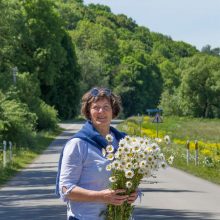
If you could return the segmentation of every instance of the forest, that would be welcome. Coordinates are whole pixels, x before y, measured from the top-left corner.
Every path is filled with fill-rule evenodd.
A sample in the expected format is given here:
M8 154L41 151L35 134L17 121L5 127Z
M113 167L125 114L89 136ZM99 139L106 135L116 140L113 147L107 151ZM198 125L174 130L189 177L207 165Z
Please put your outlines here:
M133 19L121 14L117 15L113 14L108 6L92 4L86 6L82 0L0 0L0 140L11 140L24 146L29 145L31 138L37 131L56 128L58 120L72 119L80 114L80 99L83 93L95 86L101 86L108 87L122 98L123 113L119 116L123 118L139 114L146 114L146 109L153 108L162 108L164 115L177 116L186 116L202 118L220 118L220 48L212 48L207 44L199 51L193 46L185 42L172 40L172 38L161 33L152 32L146 27L137 25Z

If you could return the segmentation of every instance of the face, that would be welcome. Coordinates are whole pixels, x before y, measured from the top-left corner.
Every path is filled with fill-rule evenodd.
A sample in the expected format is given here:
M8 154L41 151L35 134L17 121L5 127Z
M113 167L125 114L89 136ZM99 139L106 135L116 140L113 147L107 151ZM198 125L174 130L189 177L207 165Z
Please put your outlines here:
M112 108L110 103L108 99L103 98L91 104L90 110L90 114L91 120L94 126L97 127L103 127L108 128L110 125L112 118Z

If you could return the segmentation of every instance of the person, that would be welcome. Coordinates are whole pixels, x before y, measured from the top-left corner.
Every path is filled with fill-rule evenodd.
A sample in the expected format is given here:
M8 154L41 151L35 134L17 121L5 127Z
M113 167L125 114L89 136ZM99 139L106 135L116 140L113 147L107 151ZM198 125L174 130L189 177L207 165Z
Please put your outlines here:
M133 203L137 197L137 193L135 192L130 195L122 195L126 191L122 189L114 190L109 189L109 178L111 173L105 169L109 161L102 155L102 148L106 147L108 143L105 137L110 133L113 137L113 148L117 149L119 140L125 136L125 134L110 126L111 120L117 116L121 109L120 98L111 92L111 90L106 88L93 88L83 95L82 102L81 112L87 120L82 129L66 142L60 157L59 168L57 178L57 193L67 204L67 220L102 220L106 218L103 214L107 207L107 204L120 205L126 201L129 203Z

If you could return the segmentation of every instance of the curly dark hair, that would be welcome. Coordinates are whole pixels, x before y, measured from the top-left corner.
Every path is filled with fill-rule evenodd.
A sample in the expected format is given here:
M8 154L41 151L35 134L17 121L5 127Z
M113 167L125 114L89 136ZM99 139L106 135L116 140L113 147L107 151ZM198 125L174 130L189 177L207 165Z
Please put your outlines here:
M121 101L120 97L111 92L111 90L103 87L97 87L93 88L84 94L81 101L81 114L85 116L87 118L85 119L90 119L90 110L91 104L98 101L98 100L105 99L109 100L110 103L112 108L112 118L116 118L120 112L121 110Z

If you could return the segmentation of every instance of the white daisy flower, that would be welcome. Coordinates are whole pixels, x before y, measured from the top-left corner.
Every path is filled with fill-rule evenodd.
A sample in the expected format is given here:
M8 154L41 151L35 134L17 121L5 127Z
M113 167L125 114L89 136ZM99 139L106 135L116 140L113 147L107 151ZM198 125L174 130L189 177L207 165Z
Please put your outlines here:
M155 150L160 147L155 143L152 143L151 146L152 149Z
M168 160L168 163L171 164L173 163L174 157L175 156L170 156Z
M120 159L120 153L118 152L115 153L115 158L118 159Z
M152 152L152 148L148 146L148 147L145 148L144 152L147 156L147 154L151 154Z
M164 161L165 159L164 154L163 153L159 154L159 158L158 156L159 160Z
M126 145L126 141L127 140L123 139L119 141L119 147L123 147L122 148Z
M114 154L112 153L110 153L105 157L109 160L113 160L114 158Z
M171 142L170 137L167 135L164 136L164 142L165 140L166 144L170 144Z
M117 180L115 176L113 176L109 178L109 181L113 183L117 181L115 180Z
M130 189L132 186L133 185L131 181L127 181L126 184L126 188Z
M134 172L131 170L126 170L125 173L125 177L128 178L132 178L134 176Z
M167 166L166 162L162 162L161 165L161 167L165 169Z
M125 167L127 163L125 162L127 161L122 160L121 163L122 166Z
M139 164L138 163L134 163L133 165L133 169L137 169L139 166Z
M141 152L138 154L138 158L143 159L145 158L145 153Z
M144 145L144 140L142 138L140 141L141 146L143 143Z
M126 154L130 153L130 148L126 146L124 146L124 149L123 149Z
M112 145L108 145L106 148L106 150L109 154L110 153L114 152L114 147Z
M153 160L153 158L150 154L147 158L148 163L149 162L152 162Z
M128 169L131 169L133 166L131 162L128 162L126 165L127 170Z
M123 170L124 168L125 167L121 164L120 163L118 170Z
M140 151L141 148L139 147L141 146L135 145L136 146L132 147L132 151L136 153Z
M126 142L130 142L131 141L131 137L127 135L126 137L125 135L125 138Z
M153 168L156 163L157 162L153 159L151 162L150 160L151 166L153 166Z
M122 154L124 150L123 151L123 147L119 147L117 151L119 154Z
M148 145L150 143L150 139L145 139L144 143L146 144L144 145Z
M106 140L111 143L113 142L113 136L111 134L107 134L109 135L106 135Z
M142 168L142 169L146 167L147 163L148 162L144 160L139 163L140 168Z
M112 168L117 169L119 168L121 163L119 162L121 161L115 160L112 164Z
M111 171L112 167L111 163L110 165L109 163L106 167L107 172L108 171Z
M126 157L123 159L127 162L125 163L130 163L132 161L130 157Z

